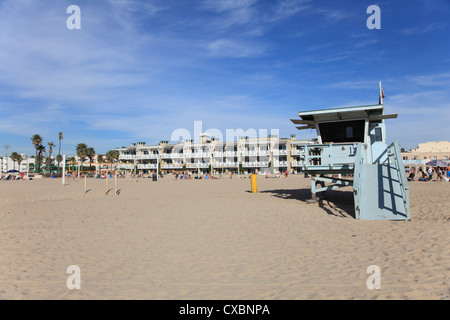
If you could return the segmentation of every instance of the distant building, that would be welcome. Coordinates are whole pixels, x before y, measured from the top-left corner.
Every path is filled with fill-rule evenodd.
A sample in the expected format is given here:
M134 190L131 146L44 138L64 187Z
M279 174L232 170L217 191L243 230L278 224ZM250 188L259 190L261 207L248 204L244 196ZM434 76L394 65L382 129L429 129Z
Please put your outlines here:
M405 151L401 153L404 164L406 169L409 169L413 167L416 169L420 168L424 169L427 167L427 163L432 160L441 160L448 163L450 159L450 141L440 141L438 142L432 142L420 143L417 148L414 148L409 151Z
M228 173L232 172L236 173L240 170L245 173L256 173L276 171L295 173L300 173L299 157L302 156L297 146L312 143L311 141L297 140L295 134L288 138L280 138L276 135L260 138L239 137L236 141L221 141L206 135L201 135L198 144L191 139L171 145L168 141L162 141L157 145L148 145L144 142L132 143L129 147L117 148L119 152L119 169L130 170L136 166L145 173L149 173L160 168L162 172L186 171L206 173L210 171Z
M13 170L17 170L21 172L26 172L27 170L27 165L30 165L35 163L35 158L28 157L27 155L23 154L21 154L22 159L23 159L21 163L15 162L9 157L7 158L6 156L0 157L0 173L7 173L7 171Z

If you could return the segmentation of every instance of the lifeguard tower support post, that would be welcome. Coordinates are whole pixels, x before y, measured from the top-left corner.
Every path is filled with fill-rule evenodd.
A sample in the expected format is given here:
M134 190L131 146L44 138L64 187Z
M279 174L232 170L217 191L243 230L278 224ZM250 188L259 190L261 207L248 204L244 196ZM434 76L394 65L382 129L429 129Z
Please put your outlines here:
M353 186L355 213L355 218L363 220L410 220L409 188L402 160L399 146L397 142L387 145L385 127L385 119L397 118L397 114L383 115L382 87L380 83L380 103L375 105L339 108L299 112L300 119L290 119L295 124L303 124L296 129L316 129L318 137L318 144L305 145L300 152L303 171L311 176L311 188L312 200L317 200L318 193L347 186ZM341 176L353 174L353 179L346 179ZM327 187L324 183L331 183Z

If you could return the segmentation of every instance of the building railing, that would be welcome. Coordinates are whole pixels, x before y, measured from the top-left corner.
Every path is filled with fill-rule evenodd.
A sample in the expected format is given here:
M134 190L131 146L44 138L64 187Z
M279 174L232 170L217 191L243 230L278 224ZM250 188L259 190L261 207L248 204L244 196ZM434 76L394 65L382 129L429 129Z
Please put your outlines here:
M242 165L244 167L268 167L269 163L270 162L259 162L253 161L255 162L243 162Z
M273 155L277 156L280 155L286 155L288 154L288 150L284 149L276 149L274 150L273 151Z
M139 160L143 160L158 159L159 154L145 154L143 155L138 155L137 158Z
M234 157L238 156L238 152L236 151L224 151L226 152L220 151L214 151L213 153L213 157Z
M123 155L119 155L119 160L134 160L136 157L136 155L129 155L121 154Z
M237 162L215 162L217 163L213 163L213 167L217 167L221 168L226 167L238 167L239 165L239 163Z
M209 168L210 164L208 163L186 163L186 168L194 169L201 168Z
M196 158L209 158L211 156L211 152L197 152L199 153L195 153L191 154L191 157Z
M161 168L164 169L179 169L183 167L183 164L181 163L173 163L171 164L167 164L161 165Z
M184 157L183 153L162 153L161 155L161 159L179 159Z

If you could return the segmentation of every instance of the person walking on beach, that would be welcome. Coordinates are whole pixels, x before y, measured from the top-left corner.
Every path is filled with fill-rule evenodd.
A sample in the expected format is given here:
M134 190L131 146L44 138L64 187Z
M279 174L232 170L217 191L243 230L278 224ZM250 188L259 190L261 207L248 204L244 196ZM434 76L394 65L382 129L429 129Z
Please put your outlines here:
M440 167L437 167L437 179L436 177L437 181L442 181L443 172Z

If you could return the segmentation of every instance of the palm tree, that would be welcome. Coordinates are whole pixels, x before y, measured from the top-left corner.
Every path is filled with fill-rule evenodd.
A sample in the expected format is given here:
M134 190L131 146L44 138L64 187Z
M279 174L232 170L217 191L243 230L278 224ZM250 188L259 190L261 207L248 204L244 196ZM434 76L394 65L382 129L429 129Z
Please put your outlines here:
M60 164L63 158L62 157L60 154L58 154L55 159L56 159L56 160L58 164L59 167L60 165Z
M84 143L79 143L76 147L76 153L79 158L80 162L83 163L87 155L87 150L88 148L86 144Z
M10 156L10 157L13 161L13 170L15 170L15 162L19 159L17 158L21 156L16 152L12 152Z
M119 151L115 150L109 150L106 154L106 158L111 164L111 170L112 168L112 163L117 160L119 159Z
M49 150L48 150L49 152L49 156L48 156L50 159L53 151L53 147L56 145L52 142L48 142Z
M38 134L36 134L31 137L31 139L33 144L36 150L36 161L35 168L37 164L38 166L39 169L38 149L41 144L42 144L43 138Z
M47 168L51 165L53 164L53 159L49 157L48 156L45 160L45 164L47 165Z
M22 156L19 154L18 155L16 159L18 163L18 169L20 172L20 167L21 163L23 160Z
M86 149L86 155L89 159L90 164L89 169L90 171L91 169L92 161L95 156L96 153L95 152L94 148L90 147Z
M45 154L46 150L45 146L41 144L37 147L38 155L37 162L40 170L40 166L43 162L44 161L43 156Z
M61 142L63 139L63 134L64 133L60 132L57 134L59 135L58 140L59 138L59 148L58 155L60 155L61 151ZM58 166L59 164L60 163L62 159L62 157L60 161L59 160L58 162Z

